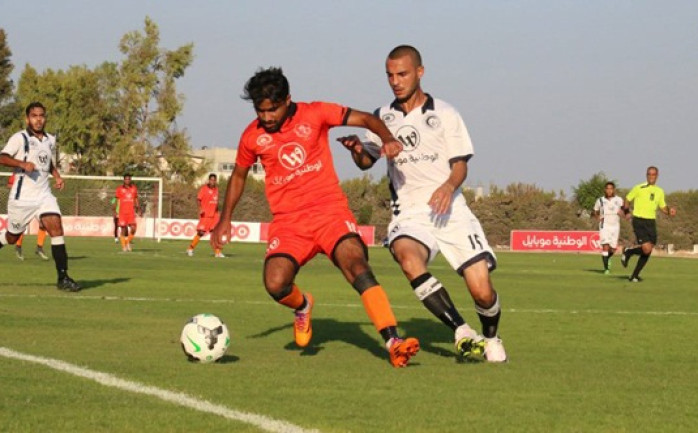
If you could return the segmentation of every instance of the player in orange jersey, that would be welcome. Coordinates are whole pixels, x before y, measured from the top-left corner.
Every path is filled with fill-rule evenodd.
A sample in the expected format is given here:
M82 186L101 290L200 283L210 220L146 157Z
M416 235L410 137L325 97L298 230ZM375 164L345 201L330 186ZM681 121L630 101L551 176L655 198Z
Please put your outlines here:
M219 194L217 178L217 174L211 173L208 178L208 182L199 189L197 197L200 218L197 227L197 233L186 250L187 256L193 256L195 248L199 242L201 237L210 232L215 226L219 220L218 201ZM220 249L214 249L214 257L221 258L225 257Z
M351 212L334 168L328 140L328 129L337 126L351 126L367 128L382 138L384 155L394 158L403 148L379 119L367 113L336 104L319 102L305 103L291 101L287 79L280 68L260 69L246 84L244 99L252 101L257 117L244 131L240 139L235 167L229 181L221 218L211 234L211 244L218 249L230 238L232 213L242 194L249 169L259 159L266 170L265 191L273 217L269 230L269 238L263 274L265 288L275 301L295 310L294 333L296 345L306 347L312 337L311 312L314 302L310 293L302 293L294 281L299 269L319 253L325 253L359 294L370 319L384 340L394 367L404 367L419 349L419 342L413 338L401 339L397 331L397 323L387 296L373 274L368 262L366 246L359 236L356 220Z
M124 183L117 188L115 194L116 201L113 207L114 215L118 217L121 230L120 240L123 252L131 251L131 242L136 232L137 227L136 218L136 211L139 207L138 192L136 185L132 183L132 175L127 173L123 177ZM128 229L128 236L126 236L125 229ZM118 211L116 210L118 202Z

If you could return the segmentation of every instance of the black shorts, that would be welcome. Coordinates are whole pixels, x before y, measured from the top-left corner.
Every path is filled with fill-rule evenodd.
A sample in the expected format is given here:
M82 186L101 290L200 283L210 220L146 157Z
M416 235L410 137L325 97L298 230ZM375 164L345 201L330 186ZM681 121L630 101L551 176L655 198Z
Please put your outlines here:
M648 219L633 217L632 222L633 229L637 239L637 243L641 244L649 242L653 244L657 243L656 219Z

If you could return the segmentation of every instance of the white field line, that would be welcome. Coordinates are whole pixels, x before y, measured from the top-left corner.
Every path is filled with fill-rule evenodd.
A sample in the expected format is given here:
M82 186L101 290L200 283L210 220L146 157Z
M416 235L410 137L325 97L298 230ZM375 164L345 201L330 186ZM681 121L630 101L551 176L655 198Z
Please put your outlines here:
M12 294L0 294L0 298L46 298L85 301L91 300L137 302L161 302L227 304L260 305L267 306L278 306L271 301L242 301L230 299L189 299L167 298L141 297L113 296L67 295L58 294L52 295ZM599 314L666 316L698 316L698 312L688 311L638 311L585 309L573 310L551 309L540 309L502 308L503 312L508 313L537 314L588 314L592 315ZM363 308L363 304L355 303L316 303L317 306L321 306L345 308ZM421 309L425 308L416 300L414 305L406 305L392 304L392 309Z
M92 370L59 360L21 353L4 347L0 347L0 356L7 358L40 364L50 368L94 381L105 386L139 394L152 396L171 403L199 411L214 414L227 419L250 424L268 432L283 433L318 433L318 430L309 430L287 422L252 413L238 411L181 393L146 385L138 382L121 379L111 374Z

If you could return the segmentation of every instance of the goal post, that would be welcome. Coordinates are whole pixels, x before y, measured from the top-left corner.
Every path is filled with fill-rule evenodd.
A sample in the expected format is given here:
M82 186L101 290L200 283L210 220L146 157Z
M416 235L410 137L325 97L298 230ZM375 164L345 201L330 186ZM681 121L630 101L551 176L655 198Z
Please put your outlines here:
M66 174L61 176L65 181L65 186L63 190L53 189L53 180L51 180L52 192L57 198L63 217L105 217L111 219L113 215L113 208L112 199L115 195L116 188L123 183L123 176L95 176ZM143 233L149 233L151 237L159 242L161 237L157 227L162 218L163 200L163 183L162 178L132 176L132 182L138 187L139 195L140 212L143 216L141 222L151 227L145 227ZM7 199L9 194L8 179L12 172L0 172L0 213L7 214ZM138 232L142 232L140 226Z

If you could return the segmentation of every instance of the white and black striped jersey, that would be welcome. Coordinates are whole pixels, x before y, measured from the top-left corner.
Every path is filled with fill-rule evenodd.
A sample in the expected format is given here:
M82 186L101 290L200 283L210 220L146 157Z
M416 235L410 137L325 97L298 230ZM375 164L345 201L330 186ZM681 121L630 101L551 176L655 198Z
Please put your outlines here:
M25 129L12 135L0 153L22 161L32 162L36 168L30 173L26 173L21 169L15 167L15 178L10 194L9 199L32 199L51 192L49 179L52 163L55 167L55 157L56 141L54 136L45 133L42 140L32 134Z
M427 94L427 101L421 106L408 113L404 112L396 101L380 108L374 112L386 125L395 137L403 143L403 150L395 159L387 161L393 205L393 213L396 215L404 211L422 211L428 207L428 202L434 191L448 179L451 171L450 164L460 159L468 161L474 152L468 131L459 113L449 104L439 99L433 98ZM367 130L365 148L373 158L377 159L380 155L381 140L374 134ZM464 200L461 190L457 188L454 192L454 201Z

